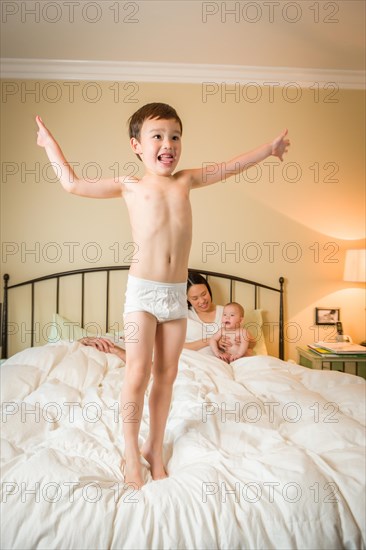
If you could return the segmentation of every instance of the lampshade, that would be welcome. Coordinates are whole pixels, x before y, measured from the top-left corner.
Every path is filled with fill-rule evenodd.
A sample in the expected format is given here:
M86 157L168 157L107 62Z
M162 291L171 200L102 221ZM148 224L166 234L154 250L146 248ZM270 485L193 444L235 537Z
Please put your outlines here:
M346 255L344 273L343 280L351 282L366 282L366 249L355 249L351 250L347 250Z

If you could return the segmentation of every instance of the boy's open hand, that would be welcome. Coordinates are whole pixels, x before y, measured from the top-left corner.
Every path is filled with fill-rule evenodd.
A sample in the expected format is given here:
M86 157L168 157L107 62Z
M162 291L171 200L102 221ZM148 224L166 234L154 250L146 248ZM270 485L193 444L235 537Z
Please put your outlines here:
M287 152L290 143L289 139L285 139L287 135L288 131L286 128L279 136L273 140L272 145L272 154L273 156L277 156L282 162L283 160L283 154Z
M37 145L44 147L48 144L54 139L43 123L42 119L37 114L36 118L36 122L38 126L37 141Z

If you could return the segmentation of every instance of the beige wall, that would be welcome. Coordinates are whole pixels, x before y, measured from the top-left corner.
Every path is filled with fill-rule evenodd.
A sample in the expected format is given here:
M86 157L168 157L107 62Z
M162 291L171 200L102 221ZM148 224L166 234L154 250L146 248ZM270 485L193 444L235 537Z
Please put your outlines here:
M345 331L357 341L365 338L365 297L363 285L342 282L345 249L364 247L365 211L365 178L364 93L360 91L320 91L289 88L285 95L280 88L251 88L238 95L226 94L224 86L216 86L214 95L205 96L201 85L99 83L78 82L73 88L73 98L69 82L29 81L7 81L3 83L2 116L2 182L1 203L2 273L9 272L13 283L52 272L124 262L133 248L126 208L121 200L96 201L67 195L56 182L43 151L36 146L35 114L40 114L61 145L68 160L81 163L76 171L90 169L86 174L91 177L98 174L90 163L97 163L103 176L112 176L115 168L141 171L141 165L129 148L126 121L131 114L146 102L163 101L174 105L183 120L183 153L179 167L200 166L202 162L221 162L274 137L287 126L292 143L290 152L282 165L273 158L259 169L253 168L243 176L192 193L194 220L194 237L189 266L235 274L276 286L280 275L286 278L287 357L296 359L296 345L308 343L327 334L323 328L319 333L314 325L314 307L340 307Z

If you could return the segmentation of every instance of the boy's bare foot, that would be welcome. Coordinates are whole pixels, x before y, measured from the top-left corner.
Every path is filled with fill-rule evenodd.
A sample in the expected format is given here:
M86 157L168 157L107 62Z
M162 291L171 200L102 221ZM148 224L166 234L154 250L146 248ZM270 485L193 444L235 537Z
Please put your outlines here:
M158 480L167 478L168 474L165 469L162 457L162 451L154 451L150 445L148 441L146 441L142 448L141 453L143 457L150 464L152 477L154 480Z
M122 466L122 472L124 476L124 484L131 484L139 489L144 485L144 480L143 478L142 465L139 457L136 459L131 459L125 462Z

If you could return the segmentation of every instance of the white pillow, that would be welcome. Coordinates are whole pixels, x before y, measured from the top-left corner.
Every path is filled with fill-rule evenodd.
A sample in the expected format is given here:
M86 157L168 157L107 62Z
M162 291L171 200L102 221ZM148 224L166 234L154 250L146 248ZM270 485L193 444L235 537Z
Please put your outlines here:
M69 342L76 341L86 336L96 336L90 333L80 326L80 324L76 322L73 322L55 313L54 312L52 321L51 328L48 334L48 343L55 343L61 340L67 341Z
M54 313L53 316L51 327L48 334L48 343L55 343L61 340L70 341L68 342L76 341L86 336L107 338L111 340L116 344L122 344L121 339L123 339L123 332L99 333L87 330L79 325L81 323L73 322L63 317L58 314Z
M256 343L253 351L255 355L268 355L267 350L263 332L263 326L262 309L257 309L255 310L245 310L244 322L243 325L250 333Z

